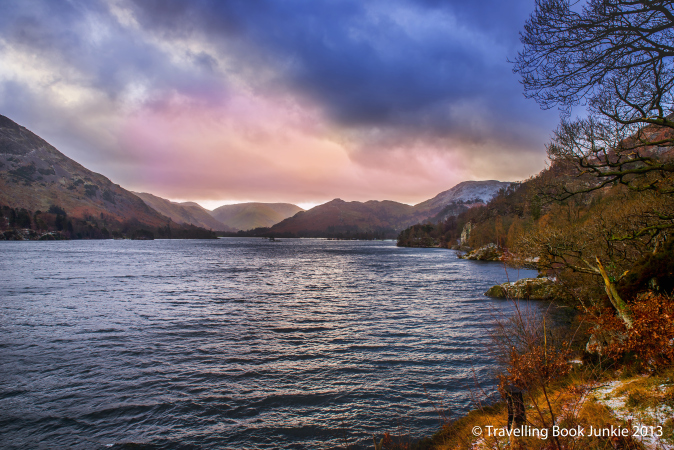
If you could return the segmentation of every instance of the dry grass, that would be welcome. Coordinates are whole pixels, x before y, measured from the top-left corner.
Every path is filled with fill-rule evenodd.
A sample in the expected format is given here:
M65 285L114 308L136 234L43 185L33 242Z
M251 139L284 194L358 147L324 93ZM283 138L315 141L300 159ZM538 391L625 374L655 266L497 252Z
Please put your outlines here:
M627 396L627 401L626 406L632 410L642 410L646 408L664 405L674 408L674 368L670 368L656 375L648 376L639 376L630 378L621 382L620 386L613 393L618 396Z
M633 426L653 427L662 436L648 436L639 439L647 448L668 449L674 449L674 368L670 368L649 376L642 375L614 381L608 385L596 390L596 401L610 408L613 414Z
M504 403L499 404L474 410L457 420L444 426L434 437L434 441L438 443L436 449L471 449L478 442L485 441L481 438L475 437L471 431L476 427L480 427L483 431L488 426L505 427L507 420L507 412ZM486 445L492 444L495 445L499 442L495 439L487 439Z
M633 437L633 424L638 423L649 424L624 417L606 403L606 399L595 399L596 395L606 384L587 379L584 374L579 371L551 388L548 394L556 417L555 424L561 428L572 429L582 428L587 436L580 437L559 437L557 441L552 439L552 431L548 430L547 440L540 436L516 438L485 436L475 437L472 431L477 425L485 431L489 425L497 428L506 427L507 412L503 403L492 407L475 410L458 420L446 426L434 436L435 448L442 450L469 449L509 449L513 448L539 450L560 448L589 450L600 449L668 449L672 443L666 437L671 437L674 426L674 419L670 418L659 425L663 427L663 437L658 441L648 441ZM622 381L613 381L610 385L620 386L617 390L610 392L611 399L615 396L620 396L626 399L631 398L635 408L647 408L674 401L674 384L672 384L672 373L668 372L656 377L637 377ZM550 413L542 410L542 418L534 405L543 403L542 393L525 397L528 427L542 429L544 422L550 423ZM612 427L630 430L628 436L599 437L587 435L591 427L596 430Z

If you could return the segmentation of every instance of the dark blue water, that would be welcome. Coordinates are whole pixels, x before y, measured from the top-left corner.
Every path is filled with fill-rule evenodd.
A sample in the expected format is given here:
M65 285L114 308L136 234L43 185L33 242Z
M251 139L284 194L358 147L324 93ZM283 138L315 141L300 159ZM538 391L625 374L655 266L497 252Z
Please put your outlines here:
M418 437L432 434L438 427L437 415L429 398L459 412L471 407L470 389L475 389L476 378L486 389L493 385L494 362L489 352L487 327L496 314L512 308L507 302L490 300L481 295L489 286L507 280L501 264L458 260L449 250L396 248L393 242L302 240L269 241L233 238L210 241L146 241L1 242L0 247L0 446L4 448L107 448L135 442L154 448L322 448L369 445L373 433L402 432ZM535 276L534 271L521 272L520 276Z

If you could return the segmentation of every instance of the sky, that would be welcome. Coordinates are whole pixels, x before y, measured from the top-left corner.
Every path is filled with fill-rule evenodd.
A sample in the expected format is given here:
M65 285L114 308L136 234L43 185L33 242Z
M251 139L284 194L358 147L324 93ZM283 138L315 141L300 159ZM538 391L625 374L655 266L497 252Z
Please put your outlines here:
M527 178L546 166L545 146L558 122L558 111L542 111L534 101L525 99L511 63L520 48L519 32L534 8L534 0L484 0L480 2L453 0L0 0L0 113L46 139L66 155L128 189L176 200L196 201L207 207L244 201L287 202L308 206L339 198L346 200L392 200L413 204L426 200L462 181L492 179L511 181Z

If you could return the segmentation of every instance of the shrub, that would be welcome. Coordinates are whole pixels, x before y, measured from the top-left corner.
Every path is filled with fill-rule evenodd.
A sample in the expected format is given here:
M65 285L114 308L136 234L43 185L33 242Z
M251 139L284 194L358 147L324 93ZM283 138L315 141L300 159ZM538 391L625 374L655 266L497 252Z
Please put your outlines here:
M612 310L604 309L588 319L594 323L597 334L603 337L605 345L601 351L608 356L617 359L634 356L636 364L651 371L655 371L665 368L674 364L674 298L664 295L650 292L639 296L636 302L630 305L632 320L632 328L627 328L624 322L617 317Z

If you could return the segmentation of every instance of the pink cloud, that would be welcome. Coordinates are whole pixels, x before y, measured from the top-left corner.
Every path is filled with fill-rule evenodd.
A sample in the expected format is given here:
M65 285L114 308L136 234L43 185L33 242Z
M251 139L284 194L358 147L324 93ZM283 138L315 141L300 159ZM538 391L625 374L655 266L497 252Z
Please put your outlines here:
M146 106L130 116L123 127L122 142L126 152L133 154L138 161L133 178L137 183L130 189L148 191L164 197L201 200L252 201L322 202L338 197L349 200L389 199L413 203L429 198L463 180L472 178L457 152L437 148L437 143L418 142L391 147L374 144L370 146L343 134L329 125L317 107L300 103L284 95L260 97L245 91L232 93L220 101L206 103L175 95Z

